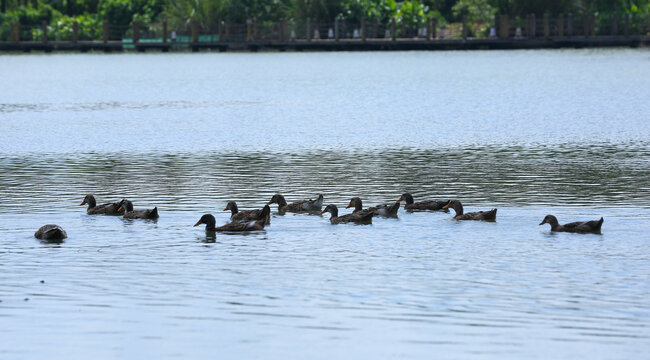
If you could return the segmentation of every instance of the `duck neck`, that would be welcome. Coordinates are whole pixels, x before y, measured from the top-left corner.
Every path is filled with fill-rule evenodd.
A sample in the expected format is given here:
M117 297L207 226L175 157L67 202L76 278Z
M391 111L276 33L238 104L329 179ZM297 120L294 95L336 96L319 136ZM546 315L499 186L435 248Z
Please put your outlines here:
M354 209L353 213L356 212L362 211L363 208L362 201L360 198L356 200Z
M334 207L332 207L329 209L329 213L330 212L332 216L330 217L333 218L338 217L338 208Z
M211 232L215 231L216 227L215 225L216 225L215 219L211 218L213 219L210 219L206 220L205 224L206 224L205 230L207 231L211 231Z
M134 210L132 202L127 200L124 205L125 211L126 212L130 212Z
M459 202L454 202L451 207L453 208L456 213L456 216L464 215L462 214L464 213L462 204Z
M414 200L411 194L405 194L404 199L407 205L409 205L414 203Z
M91 195L87 197L87 204L89 209L92 208L96 207L96 201L94 197L94 196Z

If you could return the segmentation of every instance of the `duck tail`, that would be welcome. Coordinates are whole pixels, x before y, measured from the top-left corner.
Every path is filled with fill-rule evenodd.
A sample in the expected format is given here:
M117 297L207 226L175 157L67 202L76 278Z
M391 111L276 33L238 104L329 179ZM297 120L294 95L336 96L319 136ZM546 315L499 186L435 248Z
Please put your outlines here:
M150 216L154 218L158 218L159 216L157 206L151 211Z
M488 212L488 214L486 214L485 218L490 220L495 221L496 220L497 210L499 209L495 208Z

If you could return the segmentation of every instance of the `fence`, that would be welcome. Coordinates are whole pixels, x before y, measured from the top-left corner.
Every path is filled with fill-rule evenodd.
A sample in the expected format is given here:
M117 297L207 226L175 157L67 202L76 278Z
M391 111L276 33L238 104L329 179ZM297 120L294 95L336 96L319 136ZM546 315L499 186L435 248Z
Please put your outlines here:
M167 47L215 44L269 44L359 42L381 42L471 40L485 39L502 40L610 37L650 36L650 18L626 15L619 16L615 13L610 15L586 14L561 14L556 16L531 14L521 18L510 18L506 15L496 15L492 24L463 23L439 24L433 18L418 22L408 22L401 18L392 18L385 22L374 19L362 19L356 23L339 18L332 22L318 22L306 19L296 21L262 22L250 20L241 25L219 20L209 25L203 25L192 21L186 25L172 28L165 22L145 24L134 22L130 25L119 25L104 23L80 26L77 22L67 26L43 23L38 25L26 26L15 22L0 28L0 43L33 43L106 44L130 46L163 44Z

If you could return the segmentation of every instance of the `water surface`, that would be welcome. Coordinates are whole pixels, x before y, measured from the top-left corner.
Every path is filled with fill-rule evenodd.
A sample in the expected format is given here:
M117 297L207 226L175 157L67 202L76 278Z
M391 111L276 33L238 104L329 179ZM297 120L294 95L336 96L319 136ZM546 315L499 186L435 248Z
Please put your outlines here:
M372 358L567 358L620 359L643 358L650 351L649 266L650 194L650 87L650 54L645 50L607 50L363 53L40 55L0 56L0 131L0 231L3 239L0 251L0 357L5 358L207 358ZM455 222L450 213L400 213L399 219L376 219L371 226L330 225L326 216L274 214L265 233L208 236L194 224L203 213L214 213L219 224L227 222L226 201L236 200L242 209L260 207L276 193L283 193L289 201L322 195L343 210L352 196L361 196L367 206L394 201L406 190L419 200L460 198L468 211L498 208L497 223ZM157 222L127 221L117 217L88 216L78 204L90 192L101 202L129 197L137 208L159 206L161 217ZM553 234L539 223L549 212L564 222L605 218L602 235ZM33 238L33 232L44 223L58 223L70 236L63 244L44 244Z

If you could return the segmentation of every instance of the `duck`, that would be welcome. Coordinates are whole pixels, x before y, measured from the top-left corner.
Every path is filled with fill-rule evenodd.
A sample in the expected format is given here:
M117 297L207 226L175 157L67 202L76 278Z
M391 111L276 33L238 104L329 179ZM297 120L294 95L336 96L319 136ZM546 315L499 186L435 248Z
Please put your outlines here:
M286 201L283 195L277 194L272 197L272 199L266 205L270 205L274 203L278 204L278 211L282 213L287 212L293 212L297 213L306 212L315 212L321 210L324 198L322 194L319 195L316 200L309 199L296 202L289 204Z
M497 208L488 211L484 211L464 213L462 203L458 200L453 200L443 207L443 209L453 208L455 210L456 214L453 219L460 220L473 220L488 221L492 222L496 221Z
M583 222L579 221L577 222L573 222L562 225L559 224L557 218L553 215L548 214L539 225L550 224L552 232L559 232L582 233L586 233L601 234L601 227L604 221L603 216L598 220L594 220Z
M159 217L157 206L152 209L148 209L134 210L132 202L124 198L120 203L121 204L117 212L124 212L124 219L150 219L152 220L160 218Z
M331 224L349 223L351 222L357 224L372 224L372 217L374 216L374 212L365 212L363 211L346 215L338 216L338 210L337 205L331 204L326 206L324 210L320 214L327 212L331 213L331 217L330 220Z
M393 218L397 218L397 213L399 209L400 205L399 200L392 205L385 204L379 205L365 209L364 210L361 198L357 197L353 197L346 208L355 207L353 213L368 212L372 212L376 216L389 217Z
M270 208L267 204L262 210L263 212L261 219L253 222L232 222L220 227L215 227L216 221L212 214L204 214L194 226L205 224L205 232L235 232L256 231L260 231L264 230L265 223L265 219L270 213Z
M448 204L449 200L444 201L434 200L424 201L415 203L413 197L410 193L403 193L397 202L405 201L404 209L408 211L436 211L443 210L448 211L444 206Z
M235 201L229 201L224 210L225 211L231 210L231 215L230 219L234 222L243 222L256 221L262 219L261 216L263 212L263 209L249 210L245 210L239 211L237 205ZM265 225L270 225L270 217L268 213L265 220Z
M121 215L124 213L117 210L121 207L121 202L113 203L108 203L100 205L97 205L95 199L93 195L86 195L82 203L78 206L88 205L87 212L88 215L102 214L109 215Z
M34 235L37 239L53 241L62 240L67 238L67 234L60 226L53 224L49 224L41 227L36 231Z

